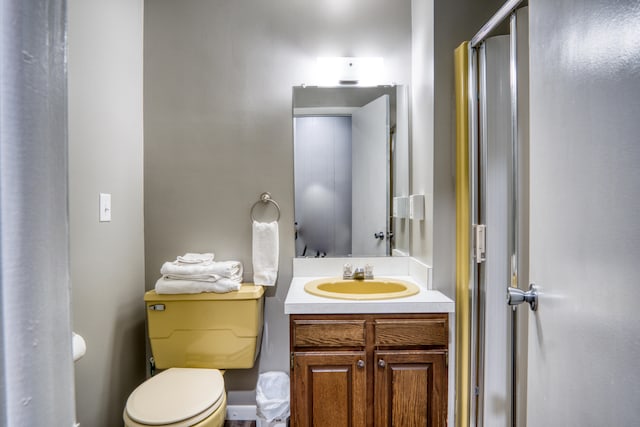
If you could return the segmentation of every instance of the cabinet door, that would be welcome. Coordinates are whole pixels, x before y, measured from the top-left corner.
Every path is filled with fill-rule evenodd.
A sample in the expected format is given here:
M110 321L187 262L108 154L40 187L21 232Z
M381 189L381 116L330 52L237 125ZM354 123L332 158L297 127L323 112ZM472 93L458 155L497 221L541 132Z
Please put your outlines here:
M366 423L366 381L365 354L361 351L353 351L337 352L298 352L294 353L292 418L296 427L364 427Z
M374 372L375 422L375 427L415 427L419 426L442 427L446 425L447 380L446 351L398 351L376 351Z

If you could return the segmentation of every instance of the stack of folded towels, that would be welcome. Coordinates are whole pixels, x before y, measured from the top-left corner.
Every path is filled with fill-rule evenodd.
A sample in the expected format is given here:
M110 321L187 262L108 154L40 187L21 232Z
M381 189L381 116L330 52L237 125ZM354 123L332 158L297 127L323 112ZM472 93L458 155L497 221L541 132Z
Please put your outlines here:
M214 253L188 253L182 256L178 256L175 261L165 262L161 268L162 277L156 282L155 291L159 294L191 294L205 292L213 292L222 293L240 290L243 273L243 268L241 263L237 261L214 261Z

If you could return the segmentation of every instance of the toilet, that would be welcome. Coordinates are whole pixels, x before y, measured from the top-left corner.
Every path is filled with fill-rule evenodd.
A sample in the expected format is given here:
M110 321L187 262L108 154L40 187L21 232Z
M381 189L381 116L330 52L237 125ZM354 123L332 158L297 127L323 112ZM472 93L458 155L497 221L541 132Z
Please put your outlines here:
M226 410L226 395L222 369L245 369L253 367L260 348L263 323L264 291L261 286L243 285L239 291L219 294L215 293L159 295L154 291L147 292L144 298L147 311L147 327L155 368L161 371L136 388L128 398L123 417L125 427L169 426L174 427L219 427L224 425Z

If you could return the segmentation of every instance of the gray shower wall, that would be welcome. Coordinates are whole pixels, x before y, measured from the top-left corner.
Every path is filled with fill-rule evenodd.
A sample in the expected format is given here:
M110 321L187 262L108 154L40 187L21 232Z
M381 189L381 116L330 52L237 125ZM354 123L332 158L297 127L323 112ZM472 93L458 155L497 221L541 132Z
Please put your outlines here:
M352 117L340 116L328 117L298 117L294 118L295 206L296 240L296 256L346 256L352 252L352 188Z
M255 404L254 389L259 371L276 370L288 371L288 319L284 314L283 305L292 273L291 259L294 254L292 86L313 82L315 61L317 56L383 56L388 81L410 84L411 62L411 1L374 0L301 2L293 0L255 1L186 1L152 0L145 2L144 57L144 159L146 288L153 288L161 263L187 251L214 251L218 259L238 259L245 265L245 280L251 281L251 238L250 209L262 191L269 191L280 206L280 261L277 288L267 291L264 342L259 362L253 370L226 372L230 404Z

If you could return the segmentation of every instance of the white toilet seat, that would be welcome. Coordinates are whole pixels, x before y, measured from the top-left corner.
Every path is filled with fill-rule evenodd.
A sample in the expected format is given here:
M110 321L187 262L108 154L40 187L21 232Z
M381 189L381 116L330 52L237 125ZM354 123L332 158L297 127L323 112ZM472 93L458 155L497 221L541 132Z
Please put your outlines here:
M146 426L188 427L206 419L226 402L223 377L219 370L211 369L184 368L171 368L151 378L136 388L127 401L124 415L126 423L133 427Z

